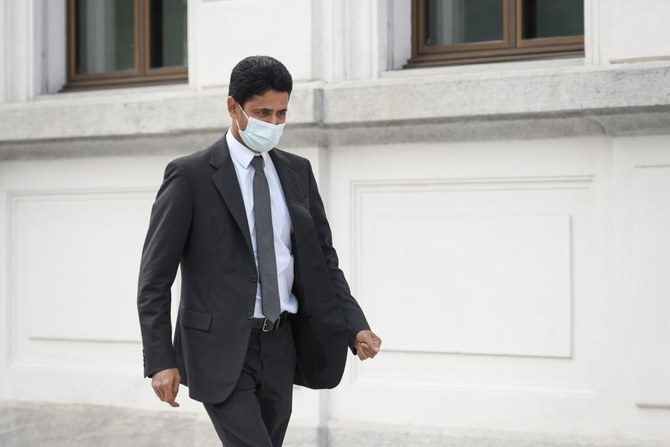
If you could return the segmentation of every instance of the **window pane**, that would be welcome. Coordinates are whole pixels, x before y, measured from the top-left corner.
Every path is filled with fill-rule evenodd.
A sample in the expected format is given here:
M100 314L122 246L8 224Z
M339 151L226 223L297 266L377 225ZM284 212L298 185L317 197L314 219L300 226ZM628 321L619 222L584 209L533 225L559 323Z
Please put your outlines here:
M428 46L435 46L503 40L503 0L425 0L425 25L426 33L424 43Z
M584 9L583 0L524 0L522 6L523 22L523 30L522 34L524 39L571 36L584 35Z
M75 5L76 37L76 73L80 74L101 73L115 72L134 69L135 54L134 33L134 0L76 0Z
M150 5L151 35L151 48L150 63L152 68L182 66L187 66L187 0L151 0Z

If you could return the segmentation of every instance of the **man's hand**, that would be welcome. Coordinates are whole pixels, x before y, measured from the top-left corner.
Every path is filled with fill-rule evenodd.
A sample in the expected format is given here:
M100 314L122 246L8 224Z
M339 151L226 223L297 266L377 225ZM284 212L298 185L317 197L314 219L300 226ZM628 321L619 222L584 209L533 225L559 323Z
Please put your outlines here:
M165 369L153 374L152 379L152 386L154 391L161 401L168 403L171 407L179 407L179 404L175 401L178 391L181 378L177 368L172 368L170 369Z
M382 340L370 330L362 330L356 336L355 343L355 347L358 357L362 360L369 358L373 358L380 350Z

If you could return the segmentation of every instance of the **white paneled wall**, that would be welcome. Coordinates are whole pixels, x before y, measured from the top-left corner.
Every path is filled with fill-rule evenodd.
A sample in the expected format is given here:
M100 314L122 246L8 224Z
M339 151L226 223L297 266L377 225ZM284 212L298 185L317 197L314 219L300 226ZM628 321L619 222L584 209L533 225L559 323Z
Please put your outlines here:
M628 138L585 138L513 141L355 146L295 150L311 159L320 178L343 267L374 328L384 337L384 353L372 362L351 361L342 386L326 394L296 389L294 421L310 426L330 421L498 430L670 439L670 390L666 380L670 367L666 353L670 342L668 312L670 249L665 232L670 222L667 192L670 188L669 136ZM58 160L5 161L0 163L0 220L3 224L0 269L4 286L0 291L3 326L2 398L10 399L120 405L165 410L141 375L141 348L136 320L135 292L139 255L153 197L169 156L120 156ZM201 413L201 407L181 394L182 411Z
M400 352L456 353L492 355L538 356L571 358L571 253L570 216L555 208L551 191L536 191L555 185L530 182L485 179L450 183L403 184L355 186L354 207L361 214L355 217L354 251L360 295L365 298L369 312L376 316L377 329L386 335L386 350ZM440 322L426 325L428 315ZM388 313L387 309L404 309ZM519 213L520 204L526 208Z
M654 166L611 170L614 159L621 167L632 153L623 151L614 158L613 140L601 138L504 142L435 144L333 148L330 152L330 212L343 264L352 279L354 290L385 341L385 354L371 363L352 362L345 385L332 392L331 417L337 421L371 420L382 423L554 432L577 432L598 436L612 436L626 431L629 436L669 438L670 417L667 409L667 349L670 344L667 279L661 271L668 263L664 230L668 216L665 197L670 186L668 172L643 155L637 156ZM612 202L617 208L632 205L633 223L612 218ZM612 286L618 277L633 275L635 295ZM634 263L623 268L611 255L631 248ZM630 185L631 204L614 194L622 184ZM656 156L667 156L662 147L670 138L655 138ZM632 232L629 239L615 239L621 232ZM635 342L621 345L617 341L634 336ZM621 388L634 390L624 399ZM639 422L631 427L630 416Z
M136 306L137 280L142 247L152 204L167 162L174 157L130 157L0 162L0 221L8 225L2 227L0 269L5 287L0 288L0 308L3 321L0 347L7 350L0 364L0 378L4 377L0 390L0 398L6 399L122 405L150 409L168 409L154 395L148 380L142 378L142 350ZM318 393L297 389L295 420L315 424L319 418ZM202 412L201 405L188 399L186 389L182 389L179 401L185 411ZM295 152L314 158L315 172L319 175L318 150L306 148ZM179 282L178 277L173 289L173 297L178 298ZM173 319L177 310L176 299L173 303Z
M6 269L9 273L7 286L2 292L9 314L6 337L8 347L7 366L8 380L3 393L6 398L53 401L84 400L95 403L149 402L150 394L145 392L141 377L141 345L135 309L136 284L139 258L153 198L161 179L164 160L133 157L68 160L19 161L0 163L1 218L7 223Z
M668 380L670 361L668 355L670 344L670 277L667 273L670 266L670 255L667 230L670 217L667 195L670 190L670 139L666 137L620 138L614 142L615 168L619 181L615 193L619 202L616 210L617 230L614 248L616 263L615 282L619 291L613 302L620 307L617 322L617 333L613 340L618 347L625 379L618 390L623 404L622 424L627 432L642 432L666 440L670 439L670 387Z

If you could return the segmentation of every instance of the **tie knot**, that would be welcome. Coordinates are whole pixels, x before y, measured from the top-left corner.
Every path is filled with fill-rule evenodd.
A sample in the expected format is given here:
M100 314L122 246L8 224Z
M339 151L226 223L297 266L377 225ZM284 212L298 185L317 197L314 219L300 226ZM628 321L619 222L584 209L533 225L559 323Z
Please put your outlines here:
M254 167L257 172L263 172L264 170L264 159L260 156L254 156L251 161L251 165Z

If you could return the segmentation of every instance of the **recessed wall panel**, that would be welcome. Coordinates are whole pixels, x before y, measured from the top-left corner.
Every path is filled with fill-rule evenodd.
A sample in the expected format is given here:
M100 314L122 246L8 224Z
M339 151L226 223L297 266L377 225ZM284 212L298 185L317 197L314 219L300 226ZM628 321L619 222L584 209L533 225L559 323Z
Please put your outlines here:
M637 389L638 405L645 406L670 408L670 349L670 236L670 202L667 195L670 190L670 165L659 167L643 167L635 169L633 197L634 203L633 258L634 296L636 311L635 319L636 323Z
M12 304L16 307L19 319L19 338L37 341L74 341L139 342L139 332L135 309L137 277L143 237L146 227L153 196L152 192L71 192L40 194L15 194L11 195L12 253L14 280Z
M356 236L355 244L357 280L368 312L375 316L375 326L384 336L384 349L397 351L552 357L571 357L572 261L571 215L548 210L545 203L567 201L582 192L502 183L469 188L459 185L441 184L365 185L355 188Z

